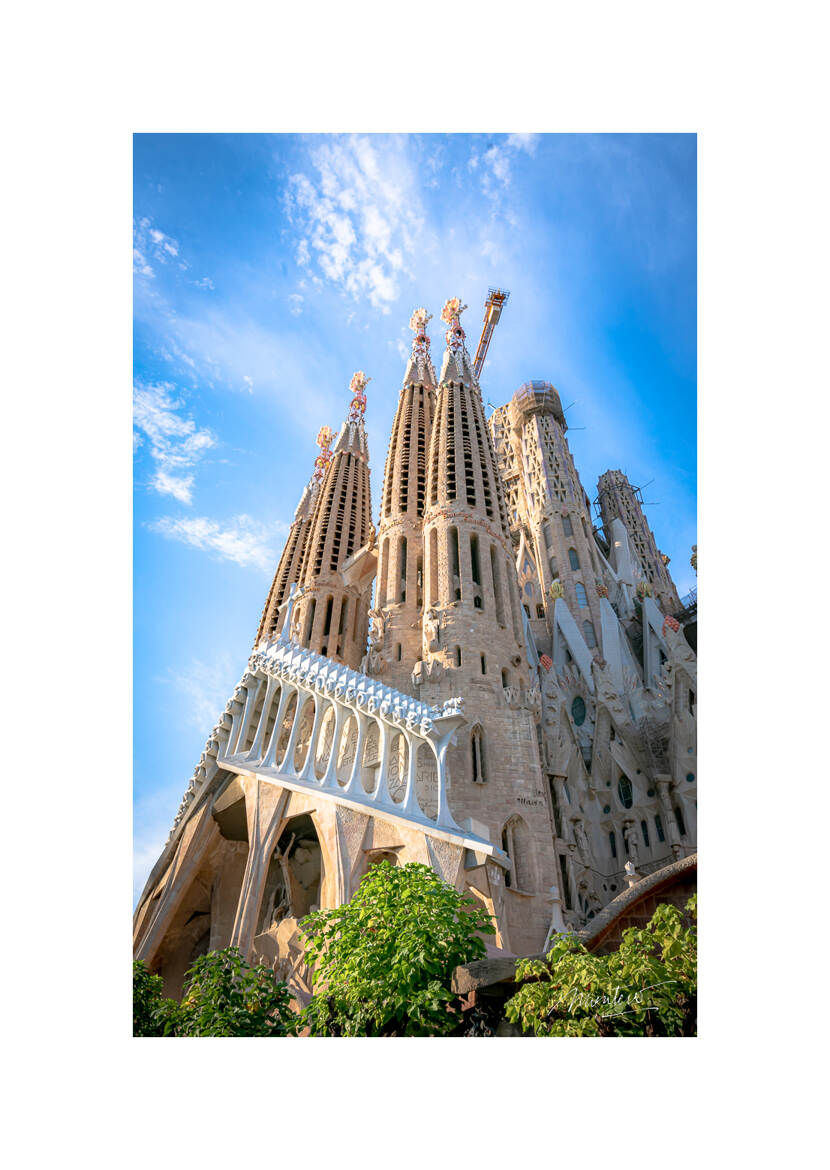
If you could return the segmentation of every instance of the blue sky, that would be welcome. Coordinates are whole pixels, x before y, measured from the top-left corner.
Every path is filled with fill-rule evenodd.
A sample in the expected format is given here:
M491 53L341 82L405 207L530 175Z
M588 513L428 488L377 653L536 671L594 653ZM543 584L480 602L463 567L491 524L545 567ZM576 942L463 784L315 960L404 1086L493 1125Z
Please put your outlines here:
M696 533L696 146L694 135L136 135L134 142L135 494L134 622L135 880L137 893L159 852L207 735L244 667L285 533L317 452L313 438L325 422L336 431L348 410L350 377L357 368L369 374L367 417L375 519L387 443L411 335L406 325L415 306L428 307L434 355L443 351L439 315L444 299L457 294L470 306L463 318L471 349L477 341L488 285L511 290L481 380L484 400L500 406L524 380L543 377L556 385L568 410L569 441L585 488L593 500L599 474L620 466L634 483L645 484L648 516L682 596L695 582L688 558Z

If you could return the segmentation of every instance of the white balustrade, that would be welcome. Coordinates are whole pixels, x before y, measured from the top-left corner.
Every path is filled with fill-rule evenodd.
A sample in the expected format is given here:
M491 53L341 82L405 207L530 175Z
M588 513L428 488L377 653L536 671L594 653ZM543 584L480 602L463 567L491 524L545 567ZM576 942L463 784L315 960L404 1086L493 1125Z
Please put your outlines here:
M252 655L247 670L209 744L219 766L229 770L252 771L267 778L343 796L351 802L384 809L412 822L459 832L447 799L447 748L457 728L464 723L463 700L450 700L434 708L349 668L287 641L274 641ZM437 808L434 816L429 816L418 801L418 750L425 744L435 763L437 782ZM402 734L407 756L402 800L394 800L388 786L391 749L403 754L397 736ZM366 787L364 758L373 721L379 730L377 777L370 792ZM322 737L331 721L323 718L330 705L334 712L334 729L322 779L315 772ZM314 716L304 757L297 769L295 758L298 740L309 702L314 702ZM295 708L285 748L279 752L286 712L293 696ZM252 727L253 714L264 695L256 727ZM275 704L277 708L270 734L266 734ZM355 758L347 760L353 736ZM252 747L243 749L248 738Z

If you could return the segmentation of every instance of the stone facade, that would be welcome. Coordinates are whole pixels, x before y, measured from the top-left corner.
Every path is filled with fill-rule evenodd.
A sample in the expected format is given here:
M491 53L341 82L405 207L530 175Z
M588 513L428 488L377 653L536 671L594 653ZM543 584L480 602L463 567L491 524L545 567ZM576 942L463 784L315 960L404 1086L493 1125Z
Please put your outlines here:
M413 350L404 375L386 463L377 538L371 519L364 374L352 379L353 405L331 452L327 427L315 476L303 494L263 612L254 652L197 765L163 854L152 871L135 914L135 949L176 995L189 962L200 952L233 943L286 976L300 1000L309 993L297 923L312 908L348 901L367 868L379 860L424 862L481 903L496 921L495 949L510 954L539 953L555 931L586 928L624 889L696 849L696 659L680 624L675 589L634 494L610 472L599 482L603 527L593 525L589 501L569 451L560 397L550 382L527 382L487 420L461 322L462 305L456 297L444 306L446 345L439 378L430 359L426 310L412 314Z

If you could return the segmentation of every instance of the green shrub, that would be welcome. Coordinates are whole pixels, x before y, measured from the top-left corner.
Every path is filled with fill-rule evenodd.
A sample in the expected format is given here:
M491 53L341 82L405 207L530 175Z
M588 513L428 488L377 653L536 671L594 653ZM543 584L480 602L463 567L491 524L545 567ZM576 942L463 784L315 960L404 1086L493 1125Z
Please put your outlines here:
M164 998L162 994L163 983L161 977L150 973L143 961L133 961L133 1035L139 1037L169 1035L168 1029L178 1010L178 1006L173 1000Z
M479 934L495 932L489 917L474 900L441 880L429 866L411 863L399 868L384 862L371 868L350 902L333 909L316 911L303 920L307 960L314 965L314 997L302 1016L312 1035L370 1036L385 1035L442 1035L450 1031L460 1018L451 1008L450 980L455 966L483 957L486 948Z
M696 928L686 929L681 911L669 904L659 905L645 929L626 929L619 950L609 955L593 955L572 935L558 935L545 960L521 960L517 965L517 978L526 981L505 1005L507 1019L538 1036L696 1036ZM687 902L686 913L696 922L696 894Z
M175 1036L283 1036L296 1034L297 1019L290 1005L290 994L284 982L278 981L272 969L264 965L249 966L238 947L230 947L210 952L196 959L187 973L184 993L175 1024Z

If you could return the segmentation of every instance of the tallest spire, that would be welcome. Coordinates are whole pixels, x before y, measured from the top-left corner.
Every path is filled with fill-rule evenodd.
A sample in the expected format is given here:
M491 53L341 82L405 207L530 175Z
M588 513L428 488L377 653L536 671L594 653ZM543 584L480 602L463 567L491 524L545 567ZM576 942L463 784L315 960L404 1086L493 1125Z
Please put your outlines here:
M478 385L473 368L471 359L466 347L466 335L460 320L461 313L468 307L457 296L446 300L440 317L448 327L446 334L446 348L442 362L441 381L461 382L467 385Z

